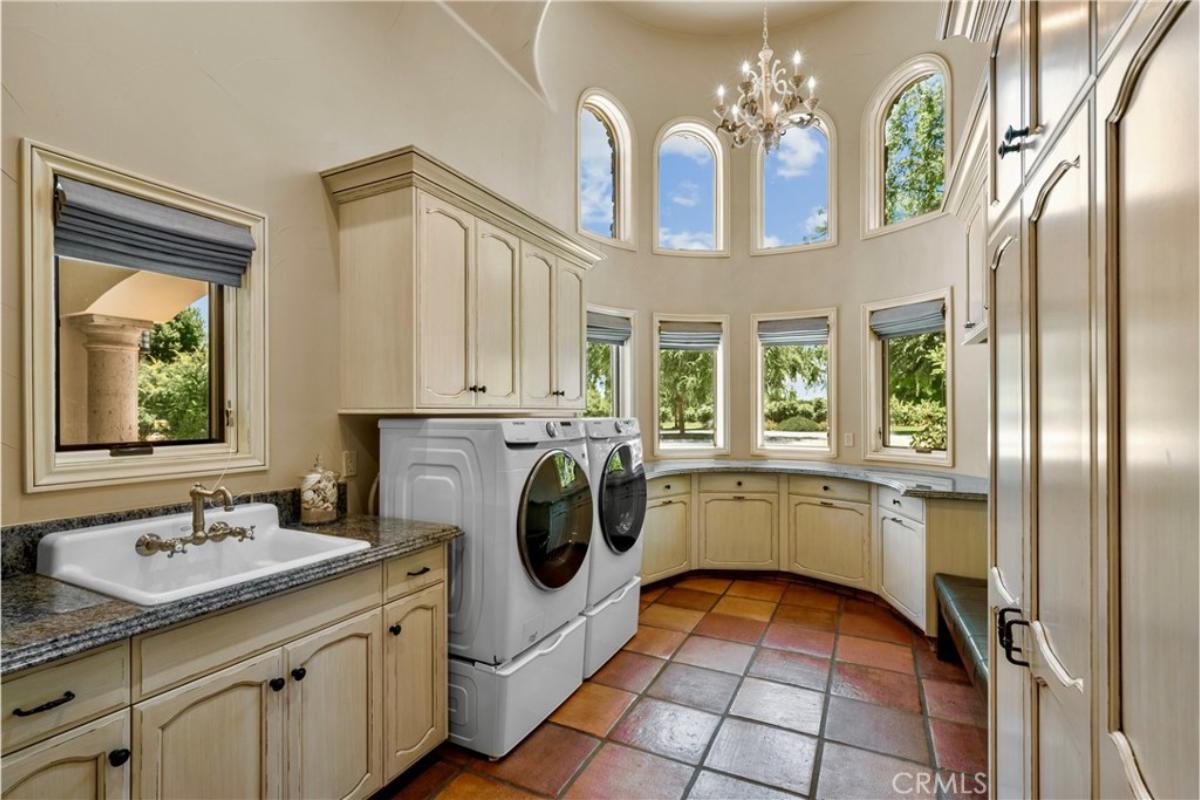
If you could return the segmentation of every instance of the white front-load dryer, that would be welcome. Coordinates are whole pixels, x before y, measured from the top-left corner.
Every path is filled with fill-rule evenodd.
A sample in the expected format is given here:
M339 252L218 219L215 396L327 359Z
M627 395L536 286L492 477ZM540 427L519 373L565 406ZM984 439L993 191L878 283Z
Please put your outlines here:
M380 503L382 516L452 523L465 533L451 544L449 588L450 738L464 746L495 758L506 754L581 684L584 649L584 612L595 514L588 470L587 447L582 422L571 419L408 419L380 421Z
M640 432L637 420L632 418L595 418L585 420L593 490L598 510L598 532L592 539L587 598L584 678L593 674L636 633L639 607L640 574L643 548L642 530L646 511L647 491Z

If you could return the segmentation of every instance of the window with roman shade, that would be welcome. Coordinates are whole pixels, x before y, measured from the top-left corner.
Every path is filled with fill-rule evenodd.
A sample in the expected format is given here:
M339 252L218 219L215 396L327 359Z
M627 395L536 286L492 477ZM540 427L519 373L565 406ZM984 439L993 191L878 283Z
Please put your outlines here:
M632 332L632 324L630 318L588 310L587 315L587 325L586 334L589 342L600 342L615 345L623 345L630 339Z
M945 301L938 299L876 310L870 313L870 328L875 335L883 339L939 332L943 331L945 326Z
M632 336L632 320L630 316L588 309L586 327L587 350L586 359L586 390L585 415L591 417L628 416L631 412L632 395L629 389L631 376L629 343Z
M832 424L835 416L832 346L837 310L831 308L818 311L799 312L792 316L780 314L752 316L756 339L754 349L756 428L755 453L806 457L835 455L836 443Z
M690 451L725 452L727 388L724 366L724 354L727 317L703 318L663 315L655 319L656 345L656 449L660 453L683 450Z

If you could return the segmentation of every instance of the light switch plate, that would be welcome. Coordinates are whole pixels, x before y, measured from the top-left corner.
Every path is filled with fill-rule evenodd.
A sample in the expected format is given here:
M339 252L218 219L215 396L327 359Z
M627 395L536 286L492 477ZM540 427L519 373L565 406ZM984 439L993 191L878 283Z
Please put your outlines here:
M843 433L843 446L848 447L854 447L854 433Z
M344 450L342 453L342 460L341 469L342 477L353 477L357 475L357 452L354 450Z

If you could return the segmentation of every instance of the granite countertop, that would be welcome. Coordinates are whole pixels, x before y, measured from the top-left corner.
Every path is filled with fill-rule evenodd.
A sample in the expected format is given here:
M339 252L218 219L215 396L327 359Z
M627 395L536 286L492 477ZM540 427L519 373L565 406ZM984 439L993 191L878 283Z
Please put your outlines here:
M825 476L864 481L891 488L906 495L930 499L940 499L984 501L988 499L988 479L949 473L937 473L898 469L888 469L824 462L775 459L741 460L711 459L680 459L646 462L645 467L647 479L699 472L765 472Z
M337 521L318 526L291 527L368 541L371 547L341 557L256 580L156 606L139 606L37 574L25 574L4 578L0 591L0 675L6 675L139 634L187 621L207 614L295 589L398 556L456 539L463 532L455 526L353 514Z

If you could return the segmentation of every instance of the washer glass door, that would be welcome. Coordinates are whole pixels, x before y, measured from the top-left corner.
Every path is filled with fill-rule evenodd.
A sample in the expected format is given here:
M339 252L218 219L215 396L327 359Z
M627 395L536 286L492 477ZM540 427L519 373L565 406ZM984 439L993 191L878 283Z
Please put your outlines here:
M601 527L608 545L617 553L624 553L635 545L641 532L646 511L647 487L643 465L640 456L631 445L626 443L615 447L610 453L605 465L600 491L600 515Z
M522 559L531 578L540 586L547 589L557 589L570 581L582 566L589 546L594 515L592 495L585 469L568 452L557 450L547 453L538 461L528 478L522 495L518 518L518 544Z

